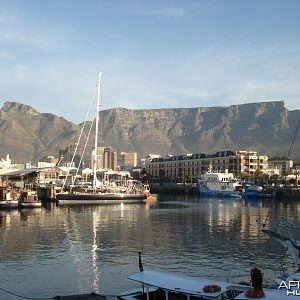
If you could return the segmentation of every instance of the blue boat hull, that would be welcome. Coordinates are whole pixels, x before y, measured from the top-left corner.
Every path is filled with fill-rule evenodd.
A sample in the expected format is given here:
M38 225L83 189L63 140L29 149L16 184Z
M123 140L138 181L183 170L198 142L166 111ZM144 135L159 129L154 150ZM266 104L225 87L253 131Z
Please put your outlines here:
M274 198L275 196L275 194L273 193L262 192L254 191L245 191L244 196L246 198Z
M208 197L225 197L236 198L240 198L242 197L240 192L230 191L214 191L210 190L206 187L201 187L200 185L199 190L200 195Z

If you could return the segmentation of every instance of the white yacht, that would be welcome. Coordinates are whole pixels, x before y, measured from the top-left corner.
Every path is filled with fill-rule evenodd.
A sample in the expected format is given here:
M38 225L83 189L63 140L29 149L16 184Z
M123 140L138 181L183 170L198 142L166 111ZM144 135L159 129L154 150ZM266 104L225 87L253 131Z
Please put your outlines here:
M236 178L235 179L233 173L229 173L227 169L223 172L213 172L211 165L208 171L202 175L198 182L198 188L201 195L206 196L223 197L227 197L242 198L242 191L243 187Z

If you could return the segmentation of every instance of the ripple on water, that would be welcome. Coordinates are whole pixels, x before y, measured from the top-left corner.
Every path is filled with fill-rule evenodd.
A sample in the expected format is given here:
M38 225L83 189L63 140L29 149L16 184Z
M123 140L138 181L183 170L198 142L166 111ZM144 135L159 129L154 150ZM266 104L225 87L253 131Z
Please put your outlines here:
M283 247L275 241L258 232L256 220L265 220L271 203L251 204L240 201L201 199L170 196L165 198L162 196L157 204L149 209L145 205L81 206L55 208L38 212L19 212L0 215L0 266L1 270L0 285L17 293L29 296L54 296L60 294L99 291L113 294L136 285L125 279L132 273L138 270L138 251L142 251L142 258L145 269L156 269L175 272L193 276L202 276L221 279L231 278L235 282L242 280L249 280L251 267L256 266L262 267L266 282L274 275L274 269L278 268L284 251ZM273 220L285 214L292 221L300 219L297 215L298 203L287 200L283 203L277 202L269 216ZM288 266L293 264L288 254L283 262Z

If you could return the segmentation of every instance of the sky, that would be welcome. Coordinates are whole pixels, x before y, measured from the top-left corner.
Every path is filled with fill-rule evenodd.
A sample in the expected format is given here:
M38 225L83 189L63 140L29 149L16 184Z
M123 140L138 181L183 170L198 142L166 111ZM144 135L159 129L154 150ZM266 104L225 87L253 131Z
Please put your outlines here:
M0 102L1 108L5 101L14 101L29 105L42 113L53 113L75 123L84 121L96 84L98 73L102 71L101 90L101 109L121 107L136 109L225 106L252 102L284 101L289 110L299 109L300 81L300 1L292 0L140 0L0 0Z

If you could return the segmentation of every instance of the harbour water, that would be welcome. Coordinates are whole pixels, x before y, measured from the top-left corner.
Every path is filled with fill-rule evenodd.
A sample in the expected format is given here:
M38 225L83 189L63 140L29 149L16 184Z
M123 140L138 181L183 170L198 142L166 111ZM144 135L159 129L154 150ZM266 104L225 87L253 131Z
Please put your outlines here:
M211 199L185 196L161 195L156 203L123 205L59 206L49 204L41 209L0 211L0 288L27 297L52 297L59 295L96 292L114 295L137 285L126 279L132 273L138 271L138 251L142 252L144 269L155 269L181 273L187 275L208 277L236 282L250 280L250 269L256 266L263 270L264 282L271 282L276 270L280 270L281 260L288 271L294 271L293 261L288 253L283 257L285 250L283 246L272 238L258 231L257 220L263 223L268 215L272 222L283 216L293 223L300 223L300 202L292 199L273 200L269 199L247 201L243 200ZM14 300L20 298L0 290L0 299Z

